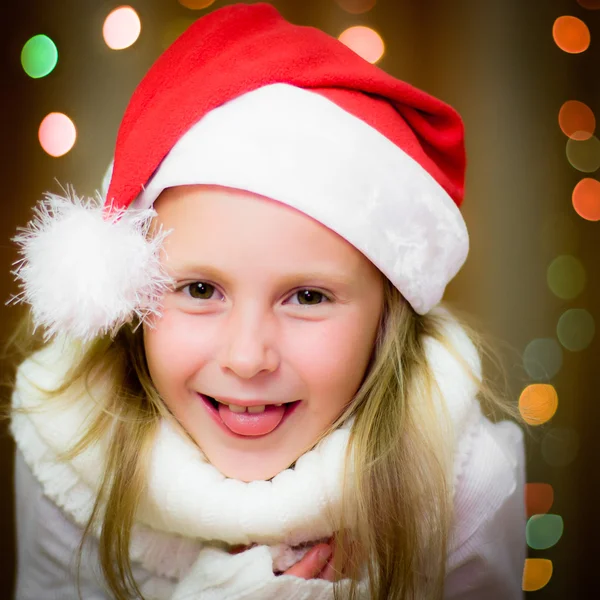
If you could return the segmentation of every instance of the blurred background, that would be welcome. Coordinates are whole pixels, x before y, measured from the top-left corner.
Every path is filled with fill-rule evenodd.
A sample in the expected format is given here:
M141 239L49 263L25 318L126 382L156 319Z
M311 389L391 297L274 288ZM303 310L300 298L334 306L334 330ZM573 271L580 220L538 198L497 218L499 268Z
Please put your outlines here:
M595 135L596 115L600 116L600 0L273 0L284 16L295 23L315 26L340 39L369 61L454 105L465 119L469 163L463 212L471 235L471 256L448 290L447 299L495 342L505 360L510 394L532 426L527 439L527 539L530 553L524 568L524 588L531 599L592 598L600 589L595 563L600 537L597 509L600 401L600 181L600 142ZM223 0L133 0L127 5L105 0L21 0L3 3L0 49L3 214L0 223L0 297L4 303L17 290L9 271L17 257L11 238L31 217L31 207L47 191L59 192L68 183L81 195L94 195L110 162L119 123L131 93L157 56L195 19L230 2ZM13 446L4 423L0 429L1 522L0 598L10 598L14 575L13 499L11 494ZM5 340L21 311L1 303L0 339ZM11 374L11 364L2 361L2 382Z

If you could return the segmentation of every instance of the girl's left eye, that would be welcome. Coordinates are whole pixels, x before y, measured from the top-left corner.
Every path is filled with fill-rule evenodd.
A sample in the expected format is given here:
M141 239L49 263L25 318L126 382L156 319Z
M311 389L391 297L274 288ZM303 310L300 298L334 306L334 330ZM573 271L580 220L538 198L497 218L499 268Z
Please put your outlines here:
M295 292L290 298L298 297L299 301L297 304L304 306L313 306L332 301L324 293L314 289L305 288ZM218 290L211 284L204 282L195 282L186 285L181 289L192 298L202 300L211 300L214 292Z
M308 303L306 304L299 302L300 305L305 306L312 306L325 303L326 302L330 302L330 299L323 293L317 290L307 289L302 289L294 293L291 297L297 297L300 299L306 300ZM323 300L322 302L318 302L319 298Z

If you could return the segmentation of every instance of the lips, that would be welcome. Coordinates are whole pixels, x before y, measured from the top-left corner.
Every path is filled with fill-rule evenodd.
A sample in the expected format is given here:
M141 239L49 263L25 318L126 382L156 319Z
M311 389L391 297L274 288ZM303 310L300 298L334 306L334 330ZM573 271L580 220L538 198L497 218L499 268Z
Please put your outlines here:
M247 407L251 410L246 410L238 405L228 405L217 401L212 397L200 394L205 406L213 418L221 428L231 435L244 438L253 438L262 437L274 431L294 412L300 401L279 405L262 405L257 413L256 407ZM231 406L235 406L234 410L231 410Z

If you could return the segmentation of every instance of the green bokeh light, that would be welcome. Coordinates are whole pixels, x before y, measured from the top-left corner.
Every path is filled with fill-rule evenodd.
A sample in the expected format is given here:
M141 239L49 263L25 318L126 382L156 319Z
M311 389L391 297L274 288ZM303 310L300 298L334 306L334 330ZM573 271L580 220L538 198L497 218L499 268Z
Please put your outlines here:
M572 166L582 172L589 173L596 171L600 166L600 141L594 135L585 140L578 140L570 139L567 141L566 152L568 160Z
M575 298L584 290L586 283L586 274L585 269L582 264L577 258L567 255L556 257L549 266L547 272L547 279L548 285L552 292L558 297L566 300Z
M526 528L526 535L527 543L531 548L541 550L550 548L556 544L560 539L563 533L564 527L563 520L559 515L549 514L533 515L528 521Z
M562 350L560 345L556 340L549 338L544 338L540 339L536 339L529 343L525 349L523 356L523 364L529 376L535 381L545 382L553 378L560 370L562 366Z
M585 309L568 309L560 318L557 325L557 335L562 345L568 350L574 352L583 350L591 344L595 334L595 321L591 314Z
M39 78L44 77L51 73L57 65L58 59L58 51L56 46L52 40L46 35L41 34L33 37L27 41L22 50L21 57L21 63L27 75L33 78Z

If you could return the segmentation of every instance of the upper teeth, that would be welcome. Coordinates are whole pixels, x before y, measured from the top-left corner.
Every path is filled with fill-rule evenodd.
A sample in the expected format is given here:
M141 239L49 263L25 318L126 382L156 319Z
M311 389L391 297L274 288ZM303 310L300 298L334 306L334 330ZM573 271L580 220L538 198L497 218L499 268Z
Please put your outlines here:
M215 398L216 401L227 406L228 406L229 410L235 413L242 413L246 412L253 413L261 413L265 411L266 405L259 405L246 407L233 404L229 404L221 401ZM275 404L275 406L282 406L282 404Z
M246 412L253 413L261 413L265 411L265 405L262 405L246 407L232 404L228 405L229 410L235 413L242 413Z

